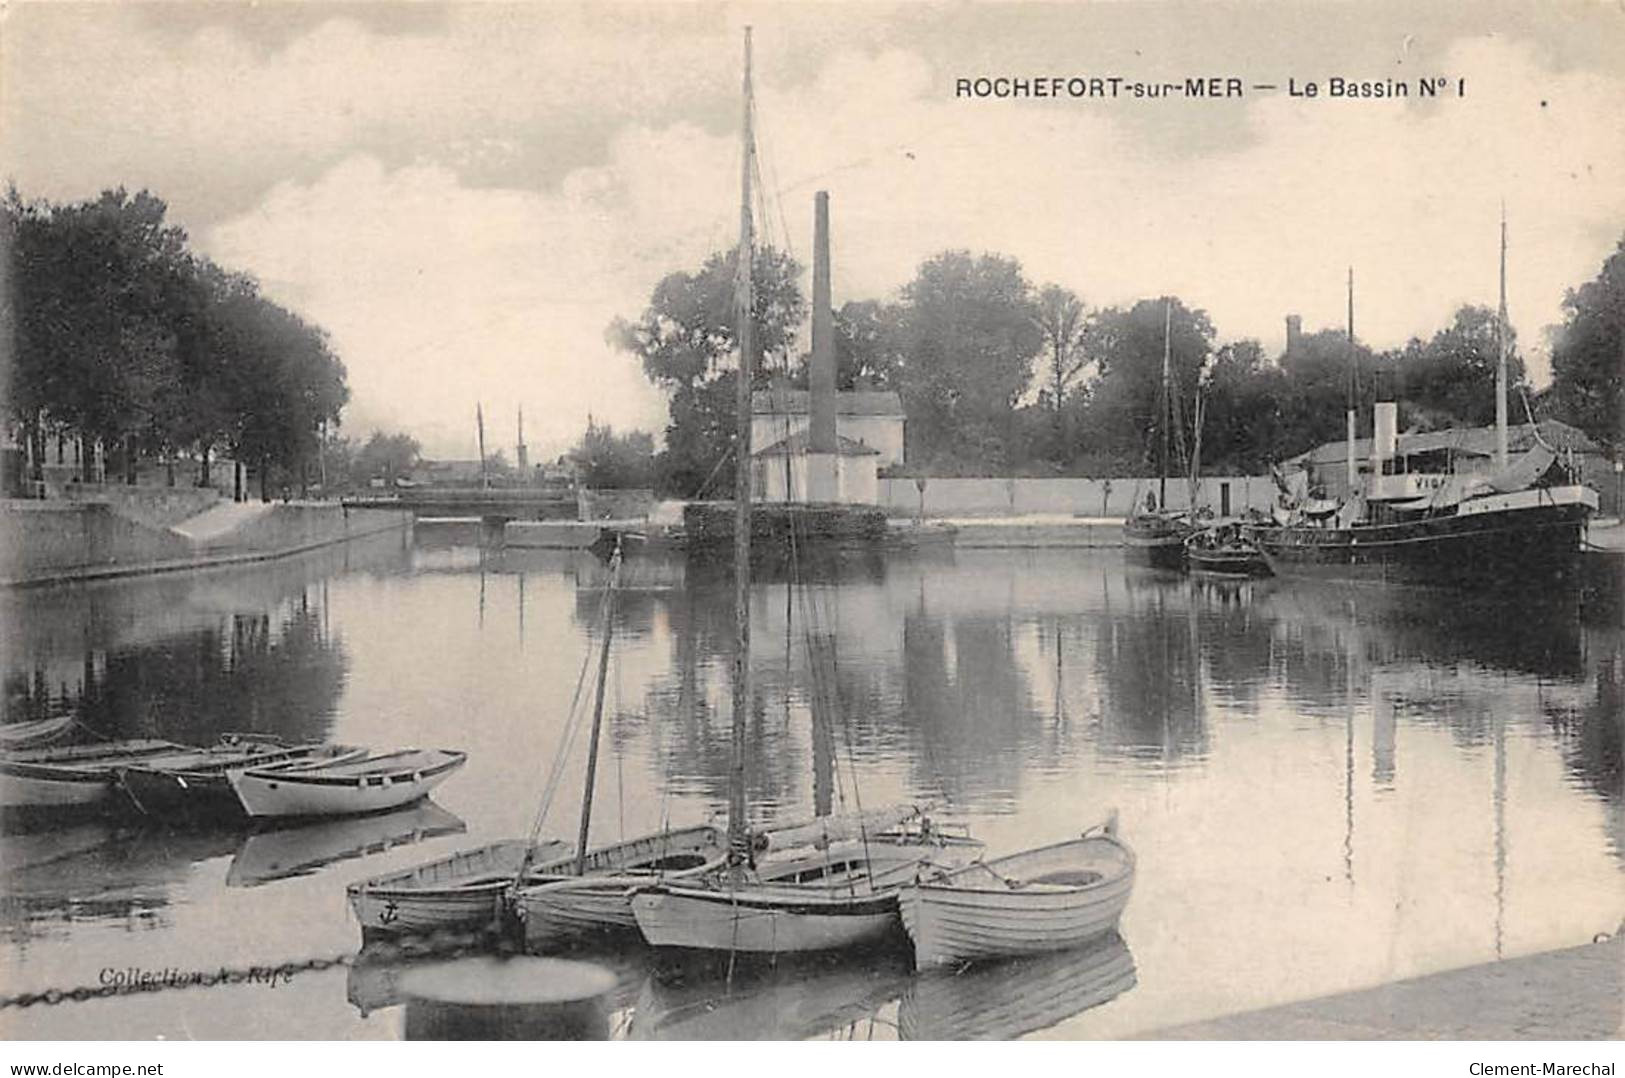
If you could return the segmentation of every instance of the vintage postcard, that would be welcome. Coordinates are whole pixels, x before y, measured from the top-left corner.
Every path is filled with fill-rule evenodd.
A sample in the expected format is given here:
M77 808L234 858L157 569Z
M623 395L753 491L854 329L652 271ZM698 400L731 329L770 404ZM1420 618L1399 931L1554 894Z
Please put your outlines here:
M7 1064L74 1066L83 1041L707 1040L1440 1041L1476 1045L1471 1074L1613 1074L1622 1022L1625 390L1625 14L1617 4L1007 3L9 3L0 22L4 379L0 556L0 1032Z

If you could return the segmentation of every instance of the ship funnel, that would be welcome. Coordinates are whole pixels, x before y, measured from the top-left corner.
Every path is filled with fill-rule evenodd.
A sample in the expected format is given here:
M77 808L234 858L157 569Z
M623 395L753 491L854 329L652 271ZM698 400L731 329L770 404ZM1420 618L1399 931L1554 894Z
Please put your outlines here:
M1371 458L1373 462L1392 460L1397 455L1397 404L1392 401L1384 401L1375 403L1373 435ZM1374 466L1372 470L1373 474L1380 474L1381 469Z

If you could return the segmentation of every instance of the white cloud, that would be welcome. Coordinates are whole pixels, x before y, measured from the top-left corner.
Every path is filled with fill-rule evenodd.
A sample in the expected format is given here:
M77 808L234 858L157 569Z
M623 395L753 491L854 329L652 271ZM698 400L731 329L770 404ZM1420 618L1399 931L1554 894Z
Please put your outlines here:
M473 456L475 401L485 402L491 444L511 446L514 409L524 405L533 453L557 453L579 433L591 411L601 422L663 430L663 405L634 360L607 347L602 335L621 298L648 286L620 223L589 196L463 188L451 171L432 165L389 170L368 157L343 161L311 185L280 184L255 212L215 228L207 238L207 250L225 264L252 268L270 294L305 312L331 332L337 350L348 366L353 398L348 425L359 434L378 424L415 433L432 455Z
M665 10L596 22L583 10L451 6L442 26L393 36L334 19L270 49L218 28L160 40L115 8L8 47L4 111L10 167L28 192L66 198L115 180L168 193L205 247L332 331L355 388L351 427L406 426L441 454L470 454L475 399L502 425L522 400L532 441L558 448L577 433L588 411L614 424L662 428L663 406L633 361L602 342L610 317L637 314L660 275L734 242L738 147L729 129L738 77L738 35L728 16ZM1231 103L953 100L952 74L907 48L854 49L826 15L797 12L798 35L765 18L756 32L765 179L780 192L766 232L807 258L813 190L832 191L836 300L891 295L924 257L953 246L1015 255L1035 282L1059 281L1098 306L1171 291L1210 311L1223 338L1256 336L1278 349L1284 313L1300 312L1310 328L1341 323L1345 266L1357 267L1360 336L1381 348L1438 328L1461 302L1495 303L1497 212L1504 195L1511 223L1510 308L1526 350L1560 314L1562 290L1591 278L1625 226L1625 147L1614 119L1625 114L1625 83L1617 73L1543 67L1533 46L1507 37L1462 38L1433 58L1442 73L1468 79L1465 99L1343 102L1266 97ZM235 184L241 193L225 220L193 209ZM1247 132L1215 150L1170 154L1169 145L1212 146L1210 124Z

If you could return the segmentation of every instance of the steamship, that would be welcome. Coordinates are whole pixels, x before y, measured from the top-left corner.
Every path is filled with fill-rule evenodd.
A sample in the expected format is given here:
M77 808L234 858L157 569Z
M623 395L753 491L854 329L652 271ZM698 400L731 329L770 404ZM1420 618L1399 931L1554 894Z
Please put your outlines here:
M1539 588L1574 576L1579 568L1583 528L1600 503L1596 492L1581 483L1571 455L1567 459L1544 438L1537 423L1527 424L1528 445L1513 459L1507 417L1506 230L1504 217L1501 229L1501 292L1497 331L1499 355L1494 446L1477 445L1470 432L1458 430L1398 437L1396 402L1377 402L1365 481L1361 484L1356 450L1353 381L1353 274L1349 280L1350 397L1347 414L1346 485L1343 499L1302 497L1276 526L1256 528L1251 536L1275 575L1355 577L1405 583L1478 585L1508 589Z
M1584 524L1598 506L1598 493L1579 483L1573 466L1545 441L1534 423L1519 432L1531 445L1507 466L1497 466L1499 453L1487 453L1461 430L1397 439L1395 404L1386 401L1376 405L1375 430L1363 492L1341 500L1305 498L1279 526L1255 528L1251 536L1274 574L1282 576L1327 576L1425 584L1484 584L1509 588L1557 583L1577 570Z

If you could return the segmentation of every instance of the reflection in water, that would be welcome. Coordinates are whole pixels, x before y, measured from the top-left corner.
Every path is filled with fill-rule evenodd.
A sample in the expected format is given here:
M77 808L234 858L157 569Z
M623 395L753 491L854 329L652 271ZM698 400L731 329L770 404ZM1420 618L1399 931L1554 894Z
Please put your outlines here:
M734 969L730 977L726 966L708 962L659 970L649 975L635 1004L628 1034L633 1039L690 1040L801 1040L859 1028L876 1020L877 1012L900 997L911 979L909 959L899 950L884 949L878 954L843 960L808 958L774 964L760 963Z
M251 887L297 875L303 875L337 862L379 854L439 836L465 833L465 821L428 800L376 815L340 818L252 832L244 838L227 871L226 884L232 887Z
M972 824L994 854L1069 834L1116 804L1140 856L1140 882L1123 924L1136 953L1100 951L918 980L895 959L716 976L652 966L640 952L588 956L617 968L616 1032L639 1036L1109 1036L1581 941L1614 925L1625 838L1620 765L1625 633L1560 603L1516 606L1449 593L1279 581L1188 580L1126 567L1115 553L978 551L937 558L829 559L808 568L805 596L768 571L753 591L755 693L746 760L751 803L768 818L917 798ZM558 737L605 578L589 554L479 550L450 544L172 580L0 595L7 720L67 712L120 734L204 741L236 728L361 743L441 743L470 749L469 773L437 794L447 806L291 832L160 832L95 820L0 836L5 898L0 961L26 988L92 980L101 960L173 966L178 954L230 958L246 947L234 926L252 925L256 957L284 957L354 945L340 895L349 879L525 832ZM618 609L598 839L700 820L726 802L733 628L728 574L668 559L632 558ZM350 971L351 1009L300 993L266 1012L262 1035L354 1034L389 1002L395 968L371 955ZM0 1029L74 1036L71 1016L31 1013ZM122 1036L162 1032L133 1004L107 1027ZM226 1006L196 995L190 1013L227 1019ZM580 774L566 773L557 803L577 803Z
M960 972L936 971L913 978L899 1008L899 1027L903 1040L973 1040L1012 1039L1047 1029L1108 1002L1135 987L1135 962L1126 944L1115 933L1084 948L981 965Z

